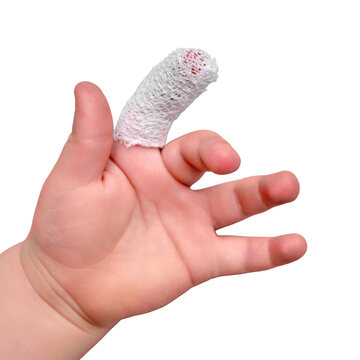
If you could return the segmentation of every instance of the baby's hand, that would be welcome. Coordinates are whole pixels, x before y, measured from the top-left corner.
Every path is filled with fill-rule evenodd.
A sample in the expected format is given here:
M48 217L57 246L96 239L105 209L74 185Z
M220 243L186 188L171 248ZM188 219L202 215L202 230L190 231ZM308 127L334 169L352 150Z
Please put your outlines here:
M118 142L113 142L113 123L108 103L99 88L90 83L81 83L75 88L76 106L73 129L58 161L42 189L31 230L21 249L21 259L28 278L41 297L66 318L83 329L88 323L109 328L121 319L162 307L192 287L217 276L237 274L268 269L299 259L306 252L306 241L299 235L293 234L270 238L254 238L216 235L216 230L296 198L299 191L298 181L292 173L282 172L265 176L257 176L227 183L200 190L189 189L207 170L221 175L235 171L240 163L239 155L218 135L207 130L190 133L171 142L162 149L137 146L127 148Z

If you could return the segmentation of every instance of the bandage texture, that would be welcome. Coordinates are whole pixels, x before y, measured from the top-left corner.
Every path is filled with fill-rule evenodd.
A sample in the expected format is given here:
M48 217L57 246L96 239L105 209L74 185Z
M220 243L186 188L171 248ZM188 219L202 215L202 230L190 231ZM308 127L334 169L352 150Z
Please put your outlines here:
M133 96L129 99L121 113L114 131L114 139L122 142L128 147L135 145L140 145L146 147L161 147L165 146L168 133L173 122L200 94L204 92L209 84L217 79L218 69L215 59L211 58L204 50L179 48L166 57L162 62L155 66L140 84Z

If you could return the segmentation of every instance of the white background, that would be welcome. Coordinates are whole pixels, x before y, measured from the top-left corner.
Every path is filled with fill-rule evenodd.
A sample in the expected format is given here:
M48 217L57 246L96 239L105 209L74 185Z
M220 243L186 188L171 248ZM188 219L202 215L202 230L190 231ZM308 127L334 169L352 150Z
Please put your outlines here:
M243 158L240 170L229 176L206 175L198 187L247 176L289 169L297 175L301 184L301 194L295 202L226 229L222 233L245 235L275 235L291 232L302 233L308 240L308 253L298 262L266 272L216 279L193 289L166 307L152 313L121 321L84 359L248 359L359 359L359 233L359 176L360 60L360 1L305 0L299 1L226 1L170 1L90 1L2 1L0 5L0 149L1 178L0 195L0 252L24 239L28 232L39 192L71 129L74 104L73 89L77 81L88 80L97 83L107 96L116 121L122 107L151 68L177 47L199 47L215 56L220 67L219 78L175 123L169 135L171 139L192 130L207 128L218 132L233 144Z

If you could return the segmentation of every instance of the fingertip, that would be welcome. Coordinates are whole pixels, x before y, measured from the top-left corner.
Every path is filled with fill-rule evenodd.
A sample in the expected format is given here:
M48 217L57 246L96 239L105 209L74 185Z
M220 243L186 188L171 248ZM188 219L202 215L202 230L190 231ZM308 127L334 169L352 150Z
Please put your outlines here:
M77 84L74 89L75 103L75 115L79 116L80 115L84 112L88 110L91 105L92 102L90 100L94 98L99 92L102 94L101 90L94 84L90 82L84 81Z
M226 174L231 173L235 171L239 168L241 161L240 157L236 151L231 147L231 145L221 138L219 137L214 139L208 139L211 141L204 141L203 145L200 149L200 154L203 161L206 167L211 171L217 174Z
M107 141L112 140L113 126L111 111L109 105L105 96L98 86L88 81L84 81L77 84L74 89L75 101L75 111L73 125L73 132L76 137L97 138L106 137Z
M77 83L74 89L74 93L77 94L80 92L87 91L95 90L99 90L101 91L99 87L95 84L91 82L87 81L82 81L78 83Z
M294 174L289 171L282 171L277 173L266 176L260 185L260 191L262 196L266 202L272 205L278 205L294 201L298 196L300 190L300 186L299 182L297 178Z
M288 234L273 238L270 242L269 247L270 255L272 263L276 266L284 265L295 261L299 259L306 253L307 249L307 243L304 237L298 234Z
M296 200L294 199L298 196L300 189L300 185L296 175L291 172L287 170L285 170L278 173L281 177L282 188L283 192L293 196L292 200Z
M91 113L95 111L96 113L103 112L107 117L111 117L111 113L109 107L109 105L105 96L101 89L93 83L86 81L84 81L77 84L74 89L75 101L75 107L76 115L80 116L84 114L91 115Z

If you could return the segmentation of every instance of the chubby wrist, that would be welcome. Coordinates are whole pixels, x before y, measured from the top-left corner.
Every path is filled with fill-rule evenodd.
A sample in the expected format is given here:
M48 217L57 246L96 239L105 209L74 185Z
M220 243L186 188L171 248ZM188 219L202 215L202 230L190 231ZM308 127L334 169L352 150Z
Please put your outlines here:
M93 319L88 316L72 297L53 276L47 267L43 264L39 251L33 241L27 240L22 243L19 252L19 256L21 264L27 279L34 290L44 302L61 316L83 332L90 335L95 332L97 332L99 328Z
M26 241L9 249L0 255L0 352L0 358L9 360L22 358L30 360L53 359L79 359L101 339L110 330L95 325L81 311L72 300L70 296L57 284L40 264L33 261L30 249L29 249Z

